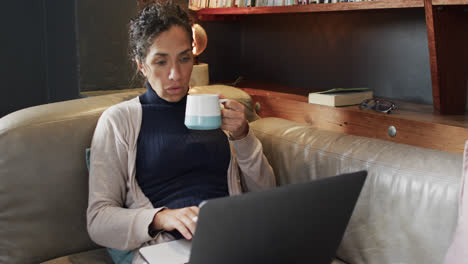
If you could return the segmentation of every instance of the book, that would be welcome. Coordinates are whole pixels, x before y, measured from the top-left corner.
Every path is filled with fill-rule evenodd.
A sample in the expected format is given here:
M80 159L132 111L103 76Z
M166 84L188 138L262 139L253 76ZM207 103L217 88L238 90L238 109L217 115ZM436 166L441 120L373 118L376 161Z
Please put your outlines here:
M335 88L328 90L319 92L309 93L308 100L309 103L331 106L344 106L360 104L363 100L373 98L373 92L368 88Z

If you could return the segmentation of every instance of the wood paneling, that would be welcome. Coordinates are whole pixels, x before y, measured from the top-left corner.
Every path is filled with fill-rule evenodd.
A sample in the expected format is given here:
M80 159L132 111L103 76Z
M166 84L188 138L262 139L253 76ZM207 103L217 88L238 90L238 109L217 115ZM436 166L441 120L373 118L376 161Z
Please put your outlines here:
M468 13L463 6L432 6L432 0L425 0L425 9L428 40L429 56L430 61L434 108L438 112L442 114L461 114L465 112L467 90L468 68Z
M463 153L464 144L468 137L468 115L439 116L432 114L432 105L421 105L402 102L397 102L399 109L390 114L385 114L370 110L360 110L358 106L338 107L339 108L312 104L308 104L305 96L248 88L241 88L251 95L260 117L277 117L303 123L307 123L317 128L360 136L375 138L422 147L458 153ZM395 137L389 137L388 132L389 126L394 126L397 132Z

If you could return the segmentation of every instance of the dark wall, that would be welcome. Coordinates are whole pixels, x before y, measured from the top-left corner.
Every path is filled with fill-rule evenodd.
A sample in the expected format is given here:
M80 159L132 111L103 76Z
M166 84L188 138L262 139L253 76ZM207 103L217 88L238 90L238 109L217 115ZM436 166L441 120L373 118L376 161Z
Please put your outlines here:
M44 65L45 57L44 50L43 19L42 4L40 1L28 0L10 1L1 4L0 13L0 22L2 41L0 52L1 63L0 110L0 117L13 111L27 106L41 103L46 101L47 97L45 86L45 70Z
M142 87L143 80L135 77L135 67L128 56L128 37L127 32L129 20L136 15L138 11L137 1L119 0L103 0L99 1L91 0L79 0L77 4L79 54L80 62L80 83L81 91L123 89L137 87ZM210 61L210 77L212 81L228 81L239 76L239 61L240 51L239 47L240 35L240 24L236 22L223 22L219 23L203 23L206 29L217 33L208 36L209 40L207 49L200 57L201 62ZM187 0L175 0L174 2L190 13Z
M48 103L61 101L78 98L80 90L78 78L79 74L79 62L77 54L77 40L76 17L76 0L44 0L45 16L46 61L46 82L48 94Z
M209 67L210 82L215 83L220 82L224 83L233 81L243 73L243 69L240 68L241 45L241 25L236 22L209 22L205 22L201 24L207 33L208 43L205 51L200 56L199 61L202 63L208 63Z
M128 42L127 25L130 19L136 15L137 9L137 1L121 0L78 0L77 7L79 42L80 76L81 91L124 89L137 86L141 87L141 82L132 79L135 75L135 68L128 56Z
M77 16L80 69L80 83L81 91L126 89L128 88L143 87L144 81L136 72L136 68L134 64L128 56L128 22L138 13L138 0L79 0L77 3ZM174 0L173 2L181 6L184 10L188 11L188 0ZM150 0L146 0L141 2L150 2Z
M75 13L74 1L52 0L18 0L14 1L3 1L0 5L0 18L2 42L0 52L1 63L0 110L0 117L19 109L40 104L77 98L79 93L77 74L77 67L75 29L74 25Z
M252 79L269 80L279 83L302 87L306 90L319 89L328 89L340 87L368 87L373 89L378 96L403 99L416 102L432 103L430 71L424 9L403 9L401 10L385 10L358 12L345 12L279 15L250 17L242 21L244 35L242 39L244 48L241 57L245 76Z

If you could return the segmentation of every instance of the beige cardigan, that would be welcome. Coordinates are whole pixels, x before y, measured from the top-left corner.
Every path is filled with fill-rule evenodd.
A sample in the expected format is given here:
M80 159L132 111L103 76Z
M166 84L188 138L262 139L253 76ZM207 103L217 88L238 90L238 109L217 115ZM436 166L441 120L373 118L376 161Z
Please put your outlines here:
M87 214L87 224L89 235L94 242L105 247L123 250L134 250L144 245L170 240L170 238L159 235L153 238L148 235L148 228L152 221L154 216L161 208L153 208L152 204L142 191L137 183L135 175L136 171L135 167L137 142L142 118L142 108L138 97L113 106L104 111L99 120L92 139L89 184L89 200ZM247 136L240 140L230 140L232 156L228 169L228 186L230 195L239 194L243 191L252 191L276 186L274 175L271 167L263 154L261 143L250 130Z

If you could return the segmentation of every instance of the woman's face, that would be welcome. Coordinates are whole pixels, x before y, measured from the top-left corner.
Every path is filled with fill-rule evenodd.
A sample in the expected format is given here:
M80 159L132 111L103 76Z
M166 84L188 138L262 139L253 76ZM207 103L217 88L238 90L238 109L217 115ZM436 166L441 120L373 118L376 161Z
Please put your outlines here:
M152 44L149 48L143 64L139 61L136 61L140 70L145 76L155 92L163 99L169 102L178 102L187 94L193 65L192 45L189 37L186 31L181 26L172 26L170 29L161 33L154 39Z

